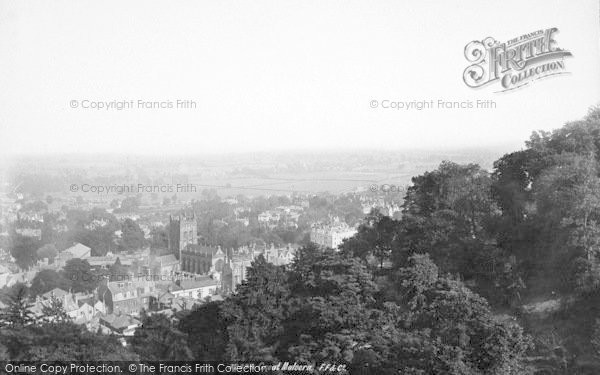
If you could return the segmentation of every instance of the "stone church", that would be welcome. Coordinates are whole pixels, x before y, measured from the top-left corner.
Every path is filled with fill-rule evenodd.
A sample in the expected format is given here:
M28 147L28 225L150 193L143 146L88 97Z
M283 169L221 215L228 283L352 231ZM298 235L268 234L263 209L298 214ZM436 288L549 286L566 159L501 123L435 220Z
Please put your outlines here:
M221 282L221 289L223 293L229 293L235 291L236 287L247 278L247 270L256 256L254 248L226 249L222 250L220 246L214 246L198 243L197 222L194 214L190 215L184 214L170 217L169 238L169 251L178 257L180 266L180 271L200 275L209 275Z

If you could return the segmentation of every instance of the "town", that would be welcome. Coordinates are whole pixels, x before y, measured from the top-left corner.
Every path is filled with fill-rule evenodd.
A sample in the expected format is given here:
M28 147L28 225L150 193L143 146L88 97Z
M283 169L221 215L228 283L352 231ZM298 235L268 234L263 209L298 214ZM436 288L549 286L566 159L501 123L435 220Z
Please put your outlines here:
M118 335L124 345L141 324L143 314L164 314L174 322L199 305L224 299L246 280L248 267L260 256L273 265L285 267L294 260L297 249L310 243L326 248L336 249L346 240L355 235L361 219L375 211L398 219L403 195L396 191L370 191L360 186L352 192L337 195L297 193L266 196L233 196L219 197L214 190L196 191L196 184L178 183L164 185L124 184L95 184L85 183L65 194L30 192L28 186L23 187L24 192L9 191L0 197L0 308L5 308L8 294L21 285L28 287L32 313L39 319L44 319L44 311L58 300L70 319L90 331ZM197 199L186 200L162 193L196 193ZM156 186L170 186L178 189L152 189Z

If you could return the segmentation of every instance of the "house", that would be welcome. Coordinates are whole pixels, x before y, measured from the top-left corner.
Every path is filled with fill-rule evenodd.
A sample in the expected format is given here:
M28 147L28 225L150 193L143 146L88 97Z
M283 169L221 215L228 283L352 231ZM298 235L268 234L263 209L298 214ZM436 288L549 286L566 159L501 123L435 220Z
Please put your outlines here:
M50 291L46 293L45 293L40 297L44 300L48 300L54 298L52 297L62 300L67 296L69 295L69 292L63 290L59 288L55 288Z
M94 310L102 314L107 314L107 312L106 305L101 301L96 301L93 306Z
M255 257L255 252L245 251L245 249L237 252L232 251L226 260L221 276L221 288L224 293L230 293L234 292L237 286L247 279L247 270L251 265Z
M88 247L80 243L76 243L76 244L69 248L64 250L62 253L68 253L70 256L70 258L74 258L85 259L90 257L91 255L91 248Z
M118 313L136 315L143 309L150 309L151 306L156 303L156 296L157 292L153 281L145 280L134 280L132 277L127 279L109 282L106 281L101 285L97 289L98 299L104 303L109 314Z
M265 249L263 255L266 261L273 264L278 266L290 264L294 259L297 248L297 246L293 246L289 244L283 247L275 247L272 243L271 246Z
M110 314L100 316L99 320L102 332L108 334L116 334L126 336L133 336L135 330L142 324L139 320L133 317L126 315Z
M208 296L215 294L219 285L218 281L207 276L205 277L197 277L193 279L185 279L180 281L172 287L171 293L178 297L186 297L198 300L201 300Z
M53 299L58 299L62 304L63 309L69 318L76 324L88 324L98 312L95 307L95 305L92 297L79 293L74 294L63 290L59 288L56 288L38 297L31 309L34 314L40 319L43 315L43 311L45 307L49 306Z
M157 300L159 305L159 308L166 309L170 309L173 304L173 302L176 296L174 294L167 290L162 294L160 294Z
M313 224L310 234L310 241L325 248L337 249L342 244L344 240L352 237L357 233L356 229L347 225L346 223L336 220L331 224L327 225L317 224Z
M71 247L66 249L59 253L56 259L56 264L63 268L66 262L70 260L75 258L84 259L88 260L91 256L91 248L88 247L80 243L77 243Z
M160 297L161 303L160 301L159 307L165 310L174 311L190 310L196 305L200 304L200 301L195 299L183 296L176 296L169 292Z
M94 269L109 269L116 261L118 258L121 265L126 266L132 266L134 261L125 255L117 257L112 254L113 253L109 253L105 256L96 256L90 257L86 259L90 265Z
M158 298L159 305L168 308L176 308L177 304L190 307L196 303L204 300L205 298L216 294L220 284L220 281L207 276L190 279L179 280L176 282L170 282L158 284L157 286L162 292Z

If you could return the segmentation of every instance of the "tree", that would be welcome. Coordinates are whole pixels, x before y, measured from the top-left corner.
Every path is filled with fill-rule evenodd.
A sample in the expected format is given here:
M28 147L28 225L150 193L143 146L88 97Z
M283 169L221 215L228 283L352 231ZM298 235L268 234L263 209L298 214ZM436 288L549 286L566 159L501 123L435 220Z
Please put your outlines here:
M275 360L276 343L283 332L282 321L285 317L284 303L290 298L290 294L283 269L266 262L261 255L248 270L247 280L239 286L235 294L226 300L221 307L222 315L225 320L231 322L227 328L228 337L227 356L233 361Z
M360 258L367 260L371 257L376 258L380 269L383 269L384 262L390 258L397 236L400 231L400 223L393 219L380 213L379 211L373 210L369 215L364 218L362 223L359 227L357 235L345 241L341 246L341 250Z
M288 300L288 314L284 322L285 335L281 338L280 348L277 352L281 360L290 360L309 363L329 360L335 362L350 362L356 347L367 344L368 333L373 329L373 324L377 324L376 319L370 319L378 313L374 308L377 287L372 281L372 277L361 260L332 250L318 251L311 247L305 249L301 249L292 267L289 278L292 298Z
M65 311L62 301L55 296L52 296L49 302L45 304L42 309L43 316L42 319L47 322L54 323L62 323L70 321L70 318Z
M52 262L54 259L58 254L58 252L56 248L53 244L46 244L39 248L36 252L38 258L41 259L47 258L48 259Z
M168 249L168 232L167 228L153 228L150 234L152 238L150 246L153 249Z
M172 326L168 318L162 314L155 314L153 315L147 315L142 318L142 325L136 329L134 335L130 341L133 351L138 354L141 360L149 361L171 360L169 361L188 360L192 359L192 353L187 344L187 335Z
M524 357L530 345L530 338L524 335L521 328L515 323L501 322L494 318L485 299L470 291L459 281L449 278L439 276L436 265L425 255L414 255L409 258L409 267L400 269L394 279L399 292L394 300L386 304L388 319L396 322L393 335L383 334L385 340L391 340L383 352L384 368L401 369L403 373L501 374L521 374L525 372Z
M542 226L539 241L539 252L543 251L548 264L552 268L546 270L554 272L558 270L562 274L567 275L569 270L576 270L573 265L580 258L586 259L590 264L588 275L575 276L583 278L596 274L594 267L596 260L600 254L600 226L598 222L600 218L600 183L598 163L591 155L587 156L568 154L562 154L554 157L553 166L544 169L539 175L533 186L536 208L535 214ZM556 280L561 282L564 289L569 285L569 277Z
M120 243L119 247L121 251L126 250L136 250L140 249L144 246L145 242L144 233L136 222L128 218L123 223L121 228L122 234Z
M37 256L36 251L40 246L39 241L32 237L24 236L15 233L12 237L11 235L12 242L10 248L10 254L14 257L17 264L21 269L27 269L35 264L37 260Z
M400 229L396 235L397 243L393 250L392 259L397 267L402 267L410 256L415 253L429 253L439 267L445 272L459 273L474 276L468 260L473 252L484 251L485 245L494 241L494 225L500 214L492 198L491 179L488 173L475 164L461 165L449 162L442 162L436 170L413 178L413 185L408 189L406 199L403 206L403 215L400 225Z
M94 290L98 286L99 277L91 271L91 267L87 261L78 258L74 258L67 261L63 269L62 274L63 278L71 281L71 288L74 293L81 292L89 292Z
M13 329L0 329L0 341L4 346L6 358L15 361L138 361L138 356L123 347L116 336L110 336L89 332L84 326L75 324L71 322L34 324Z
M193 358L198 361L224 361L228 343L227 322L222 316L222 302L209 302L195 308L186 316L181 321L179 325L180 330L187 333L188 341L188 345L193 354Z
M139 208L140 203L140 199L137 197L126 197L126 198L122 200L121 205L119 209L119 211L124 212L136 212Z
M33 314L30 309L34 305L28 301L28 292L26 286L19 283L13 291L8 305L2 313L0 317L0 322L1 326L16 327L26 326L34 323L35 321Z
M122 228L114 215L108 213L102 209L96 208L90 211L76 210L68 211L67 216L69 231L68 235L72 242L78 242L92 248L92 255L97 256L104 256L109 250L114 249L114 232Z
M65 278L59 273L53 270L49 269L45 269L38 272L32 281L31 286L29 290L33 297L43 294L52 290L58 288L65 290L69 290L71 287L71 281Z

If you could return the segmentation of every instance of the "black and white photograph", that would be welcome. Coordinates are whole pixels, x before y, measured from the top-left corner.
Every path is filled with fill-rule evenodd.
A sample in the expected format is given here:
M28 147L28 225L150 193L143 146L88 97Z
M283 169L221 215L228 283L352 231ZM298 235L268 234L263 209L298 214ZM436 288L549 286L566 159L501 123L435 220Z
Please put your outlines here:
M428 375L600 375L600 0L127 0L0 0L0 374L79 375L119 374Z

